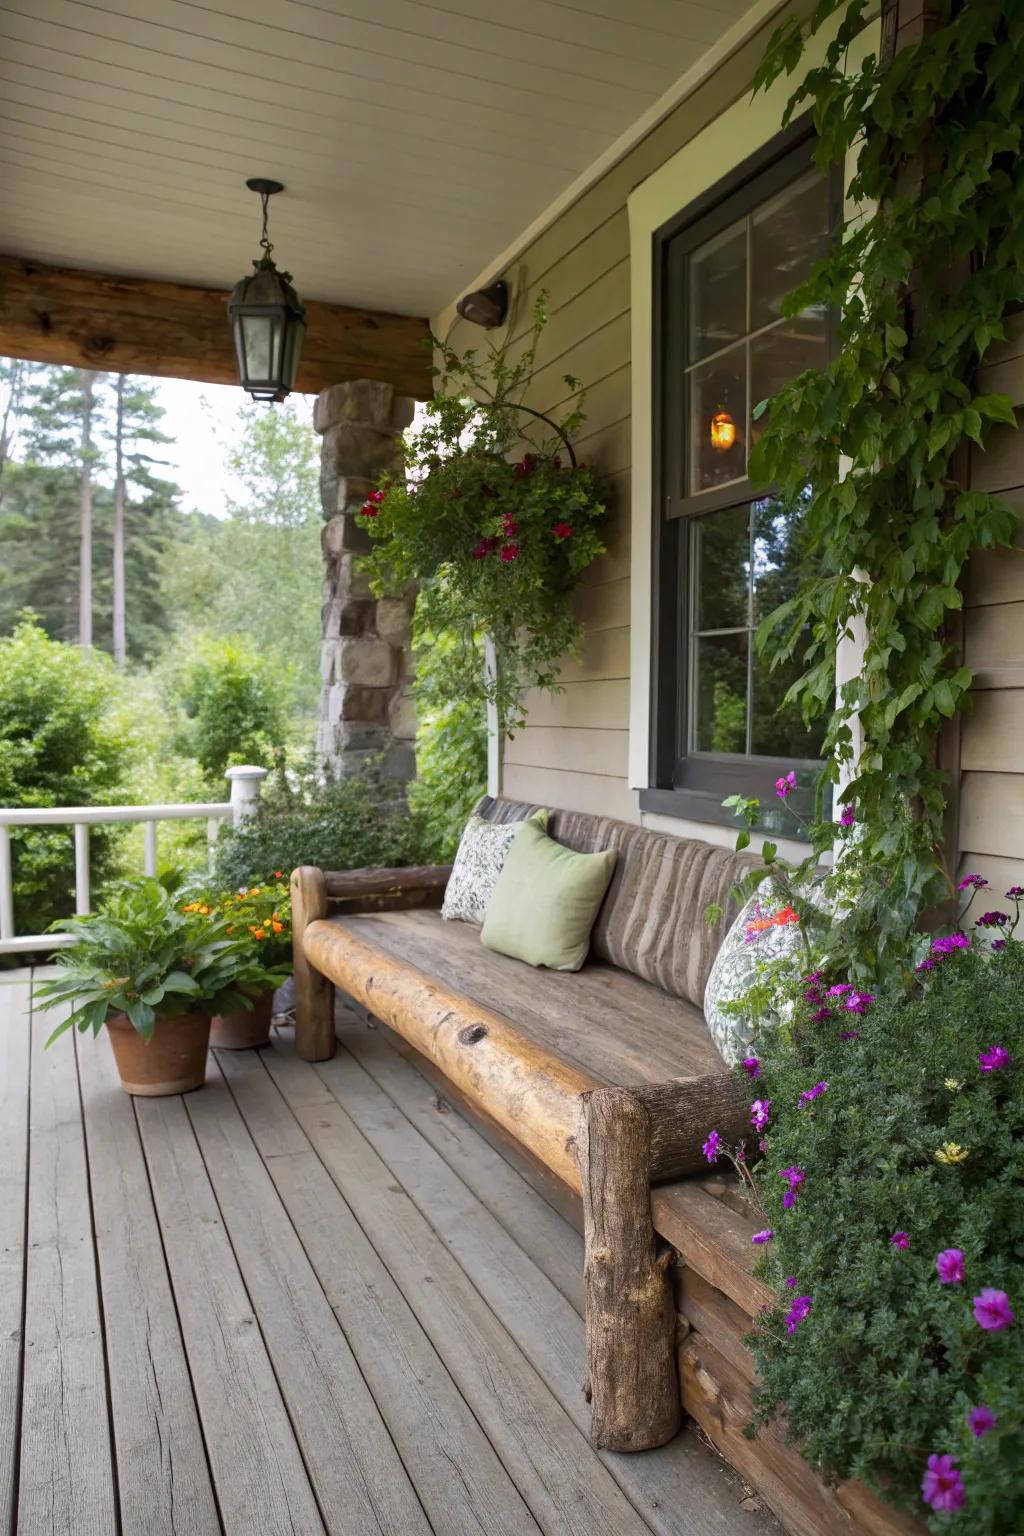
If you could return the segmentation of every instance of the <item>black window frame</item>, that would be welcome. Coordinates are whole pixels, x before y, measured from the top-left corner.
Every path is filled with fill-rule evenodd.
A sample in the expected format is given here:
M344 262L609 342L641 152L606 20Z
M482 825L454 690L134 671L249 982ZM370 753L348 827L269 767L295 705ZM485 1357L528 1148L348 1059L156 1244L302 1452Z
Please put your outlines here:
M652 323L653 327L651 669L649 785L640 791L641 810L723 825L735 825L735 818L720 803L733 792L762 798L766 828L783 824L765 801L766 786L793 768L807 784L817 777L821 761L689 751L688 729L691 678L689 532L693 515L716 512L769 493L753 491L747 478L694 495L682 493L684 398L684 284L674 267L682 265L687 254L782 191L812 167L816 137L809 113L783 131L659 228L652 237ZM830 228L838 228L842 217L843 179L838 167L828 174L827 196ZM802 808L810 810L810 794L799 794ZM834 335L834 322L829 328L830 345Z

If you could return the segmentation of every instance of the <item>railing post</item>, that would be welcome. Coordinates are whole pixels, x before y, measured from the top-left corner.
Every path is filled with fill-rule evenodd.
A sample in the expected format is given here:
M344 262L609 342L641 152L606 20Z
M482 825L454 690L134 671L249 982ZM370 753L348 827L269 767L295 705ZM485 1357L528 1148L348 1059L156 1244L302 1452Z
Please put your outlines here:
M148 877L156 877L158 868L157 857L157 824L155 820L147 820L144 824L144 874Z
M87 823L77 821L74 825L75 886L75 913L79 916L89 915L91 898L90 883L89 850L89 827Z
M253 813L259 800L262 781L267 775L268 770L262 767L247 765L230 767L225 772L230 784L229 798L231 809L231 821L233 826L238 827Z
M14 940L13 891L11 845L10 828L3 824L0 828L0 940Z

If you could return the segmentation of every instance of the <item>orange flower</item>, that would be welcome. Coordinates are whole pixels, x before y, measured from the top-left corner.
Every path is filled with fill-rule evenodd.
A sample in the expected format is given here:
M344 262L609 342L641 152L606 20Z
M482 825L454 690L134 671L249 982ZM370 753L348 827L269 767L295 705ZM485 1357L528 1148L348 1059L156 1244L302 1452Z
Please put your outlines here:
M275 870L273 873L275 879L283 879L283 871L279 870Z
M767 930L774 922L775 918L757 918L752 920L747 926L748 932L762 932Z
M260 894L260 886L255 886L248 892L249 896L256 896Z
M283 924L279 921L272 920L271 925L273 932L278 934L283 931Z
M784 926L800 921L799 914L790 906L788 905L772 918L773 925Z

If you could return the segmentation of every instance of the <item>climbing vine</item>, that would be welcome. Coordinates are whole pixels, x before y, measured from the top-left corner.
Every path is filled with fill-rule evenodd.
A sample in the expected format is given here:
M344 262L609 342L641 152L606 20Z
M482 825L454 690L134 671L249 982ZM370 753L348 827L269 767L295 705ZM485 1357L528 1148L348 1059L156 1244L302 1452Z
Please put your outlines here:
M846 223L829 256L786 304L788 314L827 304L839 315L835 359L825 370L803 373L772 399L750 471L758 484L775 486L789 507L801 506L809 553L805 577L795 597L766 618L757 641L770 660L798 656L804 668L792 691L808 720L828 714L823 784L851 780L840 796L858 826L858 891L842 925L852 976L875 974L905 965L919 912L950 894L941 849L947 783L937 761L940 727L965 705L972 675L957 655L956 626L964 567L975 550L1012 543L1018 516L1002 498L966 487L965 454L985 450L993 428L1016 425L1009 397L979 391L974 380L994 343L1005 337L1008 314L1024 296L1024 6L997 0L940 1L934 30L887 60L873 54L848 71L848 50L868 16L867 0L821 0L808 26L811 35L842 11L824 63L806 74L789 101L786 120L808 105L814 114L820 165L855 162L846 205L863 211ZM758 75L759 89L801 66L807 34L791 19L775 33ZM867 635L861 670L835 697L835 640L862 627ZM835 827L823 821L815 834L821 850Z

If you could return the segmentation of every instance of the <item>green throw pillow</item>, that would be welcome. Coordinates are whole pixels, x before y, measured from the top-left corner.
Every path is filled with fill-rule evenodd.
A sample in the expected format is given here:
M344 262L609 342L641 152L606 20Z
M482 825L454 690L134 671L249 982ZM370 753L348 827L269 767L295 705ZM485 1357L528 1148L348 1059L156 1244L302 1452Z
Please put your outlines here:
M481 932L481 942L489 949L526 961L530 965L569 971L580 970L588 953L591 930L613 874L616 850L590 854L578 853L557 843L535 822L525 822L510 848L493 892Z

